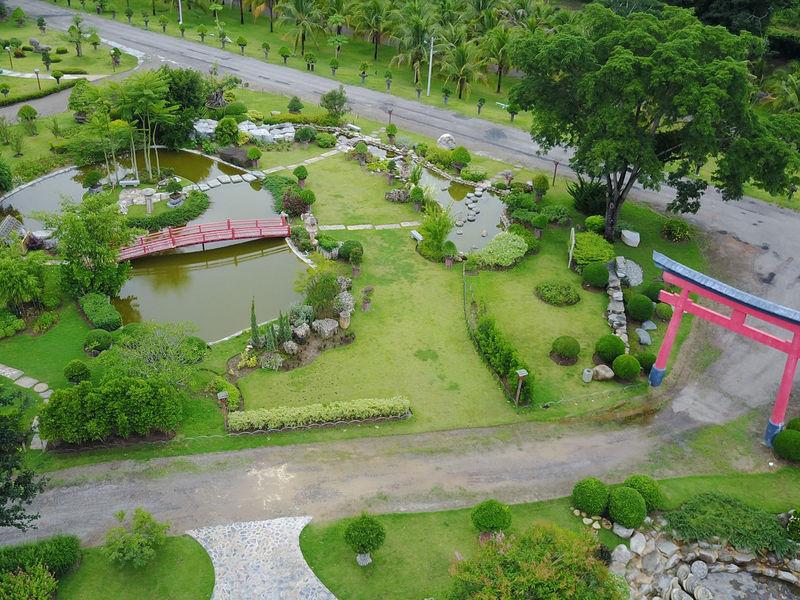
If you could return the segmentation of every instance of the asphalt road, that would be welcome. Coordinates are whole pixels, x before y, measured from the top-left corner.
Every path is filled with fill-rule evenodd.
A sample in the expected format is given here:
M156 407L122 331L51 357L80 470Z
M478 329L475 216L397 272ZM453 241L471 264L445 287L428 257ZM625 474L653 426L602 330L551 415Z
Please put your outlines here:
M574 480L588 473L613 477L639 463L653 449L687 431L708 424L728 421L755 408L761 408L765 424L784 362L780 353L727 333L708 327L692 334L700 355L712 344L721 351L717 359L699 378L679 369L669 374L677 384L672 402L650 424L629 426L624 430L605 428L574 432L538 425L357 440L288 448L263 448L235 453L153 461L151 465L125 462L75 469L60 475L73 484L48 490L33 504L43 515L34 535L0 530L0 542L67 531L75 532L93 542L110 523L114 510L141 505L150 508L158 517L171 519L178 530L201 525L290 514L309 514L320 517L352 514L364 507L377 510L419 510L471 504L477 496L492 494L511 502L563 495ZM706 231L712 273L746 290L800 309L800 214L753 199L727 204L714 191L707 193L699 213L688 218ZM535 168L551 168L553 160L568 161L565 151L538 156L526 132L350 85L346 90L356 113L381 121L391 105L397 126L434 137L448 131L460 143L494 157ZM297 95L312 102L337 83L325 78L91 16L85 17L105 38L146 53L150 65L162 61L205 70L215 63L251 83L254 88ZM71 11L39 0L10 0L10 6L23 4L28 14L43 15L51 25L66 26ZM659 192L636 190L633 196L662 210L673 195L666 187ZM797 415L800 402L795 389L790 415Z

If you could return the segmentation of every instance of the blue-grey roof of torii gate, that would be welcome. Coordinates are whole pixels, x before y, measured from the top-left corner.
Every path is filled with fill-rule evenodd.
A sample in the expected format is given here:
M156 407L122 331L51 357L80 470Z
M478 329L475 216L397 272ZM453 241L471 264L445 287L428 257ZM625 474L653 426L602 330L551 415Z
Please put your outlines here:
M786 321L794 325L800 325L800 311L775 303L749 293L745 292L686 266L656 251L653 251L653 260L657 267L708 290L747 306Z

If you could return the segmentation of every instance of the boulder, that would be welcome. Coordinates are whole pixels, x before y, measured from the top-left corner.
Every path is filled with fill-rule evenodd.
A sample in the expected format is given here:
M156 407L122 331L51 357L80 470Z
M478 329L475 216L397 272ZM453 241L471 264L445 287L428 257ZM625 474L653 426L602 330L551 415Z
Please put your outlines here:
M294 355L298 353L300 348L299 348L298 344L291 340L287 340L289 341L284 342L283 347L284 352L289 355Z
M306 323L302 323L301 325L292 328L292 333L293 337L297 342L302 343L306 342L311 332L310 326Z
M621 241L628 246L633 247L638 247L640 243L640 233L629 230L623 229L621 232Z
M200 139L209 139L214 137L214 133L217 127L218 121L211 119L200 119L194 123L193 127L196 137Z
M453 150L456 146L454 138L451 134L445 133L440 136L437 141L437 146L444 149Z
M701 580L706 578L708 574L708 565L704 562L700 560L697 560L692 563L690 567L691 571L697 578Z
M335 334L339 327L338 321L330 318L323 319L319 319L312 322L311 326L312 330L318 334L323 339L329 339Z
M632 559L632 555L629 549L623 544L618 544L620 545L616 546L611 555L612 561L621 563L625 566Z
M605 381L610 380L614 378L614 373L612 369L606 365L602 364L595 366L592 370L592 376L593 380L598 381Z
M634 529L627 528L623 526L618 523L614 523L612 529L613 533L620 537L624 539L628 539L634 534Z
M653 331L657 329L657 324L651 320L647 320L642 323L642 328L646 331Z
M637 328L635 331L638 337L640 344L646 346L652 344L652 340L650 335L645 329L641 328Z
M640 532L636 532L630 539L630 551L638 555L642 555L644 552L646 544L646 539L644 535Z

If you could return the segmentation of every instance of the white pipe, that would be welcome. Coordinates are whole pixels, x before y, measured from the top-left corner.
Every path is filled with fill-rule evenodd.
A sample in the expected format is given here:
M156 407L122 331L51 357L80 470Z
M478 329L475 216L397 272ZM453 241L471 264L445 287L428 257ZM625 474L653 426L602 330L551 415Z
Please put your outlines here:
M427 92L427 96L430 97L431 87L432 66L433 62L433 48L434 36L431 36L430 47L429 64L428 73Z

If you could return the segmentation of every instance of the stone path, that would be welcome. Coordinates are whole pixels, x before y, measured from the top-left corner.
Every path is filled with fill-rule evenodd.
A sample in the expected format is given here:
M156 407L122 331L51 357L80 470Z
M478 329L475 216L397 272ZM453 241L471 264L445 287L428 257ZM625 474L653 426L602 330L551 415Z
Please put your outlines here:
M86 79L90 81L94 81L109 76L106 74L64 74L61 78L62 80L81 79ZM1 75L26 79L34 79L37 75L34 73L28 73L13 71L4 68ZM55 78L47 72L39 72L39 78L42 79L54 80Z
M263 521L241 522L186 531L203 546L211 558L215 573L215 585L211 600L277 600L292 599L315 600L335 600L335 596L321 583L305 561L299 546L299 536L304 527L311 521L311 517L287 517Z
M318 227L322 231L335 231L348 230L352 231L363 230L381 230L417 227L421 225L421 221L405 221L400 223L382 224L377 225L369 224L343 225L342 224L332 225L322 225Z
M41 397L44 403L48 403L49 399L53 392L47 383L41 382L32 377L25 375L23 371L12 367L0 364L0 376L5 377L11 380L17 385L23 388L31 389ZM30 445L31 449L45 450L46 446L46 442L39 437L38 430L38 416L34 418L32 425L33 436Z

